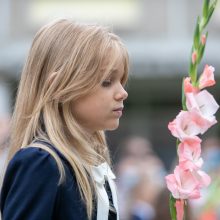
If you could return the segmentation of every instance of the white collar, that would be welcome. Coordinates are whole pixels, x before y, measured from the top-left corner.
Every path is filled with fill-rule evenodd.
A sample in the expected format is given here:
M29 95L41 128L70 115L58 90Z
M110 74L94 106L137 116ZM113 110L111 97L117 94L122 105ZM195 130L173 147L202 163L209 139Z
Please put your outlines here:
M111 190L113 201L114 206L117 212L117 220L119 220L118 204L117 199L116 187L115 184L113 180L114 179L116 178L114 174L106 161L98 166L93 166L91 167L92 175L96 184L97 194L98 201L97 204L97 220L108 220L109 206L109 200L108 195L104 186L105 180L107 180L109 184Z
M109 166L107 162L105 162L103 163L98 166L92 166L92 174L95 181L96 182L99 184L104 184L105 182L105 178L110 179L114 179L116 178L114 174Z

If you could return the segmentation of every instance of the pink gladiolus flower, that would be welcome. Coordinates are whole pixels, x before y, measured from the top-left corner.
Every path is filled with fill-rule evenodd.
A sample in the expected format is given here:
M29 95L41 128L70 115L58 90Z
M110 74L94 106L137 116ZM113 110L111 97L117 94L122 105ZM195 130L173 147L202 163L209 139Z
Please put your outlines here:
M171 192L173 197L176 199L193 199L200 198L200 184L196 177L193 175L191 171L183 169L179 166L176 166L175 171L174 169L174 174L170 174L165 177L166 179L166 183L168 188Z
M180 163L179 166L181 170L192 172L190 173L196 178L199 183L199 187L201 188L206 187L210 184L211 180L211 179L208 174L207 175L204 171L197 169L193 169L193 165L192 167L188 167L188 164L186 167L186 163Z
M176 199L195 199L200 198L200 189L209 185L211 181L210 177L204 172L200 170L192 170L187 169L186 170L184 166L178 165L174 170L174 174L170 174L165 177L166 179L166 183L168 188L171 192L173 197Z
M201 157L201 139L197 137L196 137L192 139L186 139L181 143L179 144L178 149L179 162L186 168L184 169L188 169L192 170L201 168L203 161Z
M205 45L206 41L206 35L204 33L201 37L201 41L202 45Z
M191 92L196 93L200 90L198 88L194 87L193 86L191 83L191 78L190 77L186 77L184 80L184 91L185 95L187 93L193 93Z
M195 138L196 135L201 134L202 134L209 128L214 124L216 123L216 119L215 121L211 121L205 118L197 111L193 109L191 110L193 111L181 111L173 121L168 123L168 128L171 132L173 136L178 138L178 139L182 141L189 138Z
M203 89L203 88L215 85L214 73L215 69L215 68L211 66L205 65L205 66L204 70L199 79L199 89Z
M211 183L211 179L210 176L203 171L201 170L192 170L194 171L193 174L197 179L200 183L200 187L203 188L201 187L206 187Z
M194 65L197 59L197 52L195 50L192 54L192 62Z
M177 216L177 220L183 220L184 214L184 200L176 200L175 207L176 205Z
M215 117L213 116L217 111L219 107L219 106L212 95L206 90L203 90L203 91L196 93L186 93L186 105L188 110L190 111L193 109L197 110L199 113L203 115L203 117L207 118L208 120L213 121L215 120Z

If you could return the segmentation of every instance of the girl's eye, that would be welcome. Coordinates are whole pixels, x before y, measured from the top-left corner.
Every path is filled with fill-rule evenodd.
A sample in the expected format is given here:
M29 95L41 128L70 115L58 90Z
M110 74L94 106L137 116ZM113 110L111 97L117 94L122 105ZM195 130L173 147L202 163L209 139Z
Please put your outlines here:
M108 80L106 80L102 82L102 86L105 87L109 87L111 84L112 83L110 79Z

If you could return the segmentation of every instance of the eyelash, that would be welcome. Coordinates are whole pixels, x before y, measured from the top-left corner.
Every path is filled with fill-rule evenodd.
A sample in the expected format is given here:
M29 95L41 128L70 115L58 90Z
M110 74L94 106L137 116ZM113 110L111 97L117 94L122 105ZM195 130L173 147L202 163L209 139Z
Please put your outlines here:
M104 87L108 87L111 86L112 82L112 80L108 79L110 80L104 80L102 83L103 88Z
M110 87L112 84L114 80L115 79L107 79L103 81L101 85L104 87ZM121 84L124 88L125 86L123 82L122 81Z

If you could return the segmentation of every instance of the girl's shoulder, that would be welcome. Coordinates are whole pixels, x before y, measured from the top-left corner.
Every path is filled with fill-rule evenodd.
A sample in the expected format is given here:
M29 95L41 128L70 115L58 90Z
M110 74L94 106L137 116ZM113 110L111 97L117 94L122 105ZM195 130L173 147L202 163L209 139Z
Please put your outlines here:
M65 183L72 182L76 183L75 174L69 163L61 152L49 142L43 141L38 141L18 150L14 156L9 163L6 172L14 173L19 174L19 172L25 172L33 176L35 174L41 178L41 179L50 177L52 176L58 180L55 182L59 182L61 179L61 174L60 166L62 166L64 172L62 175L64 175L64 181L60 181L65 185Z
M8 171L10 174L14 174L19 176L22 175L31 176L36 178L38 176L42 178L48 176L46 175L54 176L55 179L59 180L59 171L56 162L50 153L43 149L37 147L27 146L29 147L22 148L16 152L12 159L10 161L7 168L6 172L6 176Z
M81 208L78 207L81 200L80 194L74 175L71 174L64 163L65 171L65 180L60 185L60 175L57 163L53 156L46 150L38 147L28 146L27 147L20 149L13 157L9 163L5 174L0 196L0 208L3 214L3 218L8 219L23 219L21 216L28 216L25 219L32 219L34 215L37 219L52 219L52 216L56 216L56 219L63 219L63 215L68 217L64 219L74 219L75 213L71 211L73 210L73 207L79 215L83 215L85 209L82 202ZM16 210L16 212L12 212L11 210ZM62 158L59 159L63 162ZM22 203L18 201L23 201Z
M10 161L10 163L13 162L13 163L28 162L32 161L33 163L36 160L49 159L49 161L51 156L50 153L45 150L44 150L41 148L33 146L27 146L18 150Z
M22 148L17 151L11 160L10 163L16 163L23 162L21 163L35 162L43 160L44 161L45 159L48 163L48 165L52 166L52 167L57 164L55 162L55 157L59 159L63 162L64 161L66 161L65 157L58 151L58 149L53 146L50 142L44 141L36 141L31 144Z
M56 175L58 174L60 177L60 172L58 164L58 162L62 165L66 173L72 176L75 176L71 168L69 163L61 152L49 142L45 141L38 141L31 144L22 148L17 151L11 160L8 165L8 169L12 166L18 169L18 167L30 169L33 168L37 171L43 173L48 173Z

